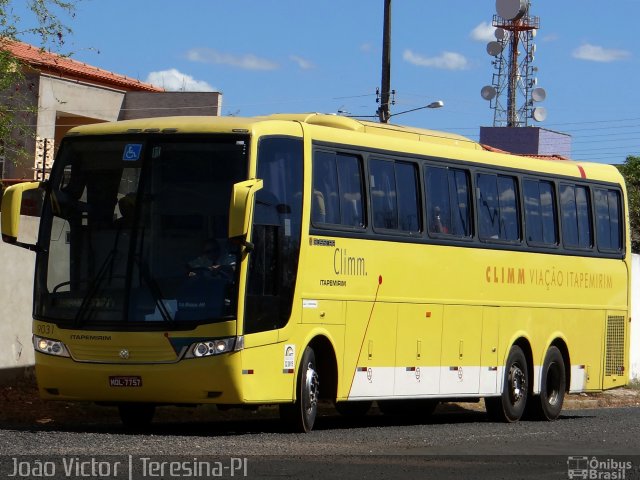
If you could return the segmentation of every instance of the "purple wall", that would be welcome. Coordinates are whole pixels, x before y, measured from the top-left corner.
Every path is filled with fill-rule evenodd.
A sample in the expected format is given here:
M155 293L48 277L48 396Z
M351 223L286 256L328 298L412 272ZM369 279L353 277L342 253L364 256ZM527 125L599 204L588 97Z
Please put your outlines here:
M480 127L480 143L513 153L535 155L560 155L567 157L571 157L571 136L567 134L557 132L537 127L521 127L517 128L509 127Z

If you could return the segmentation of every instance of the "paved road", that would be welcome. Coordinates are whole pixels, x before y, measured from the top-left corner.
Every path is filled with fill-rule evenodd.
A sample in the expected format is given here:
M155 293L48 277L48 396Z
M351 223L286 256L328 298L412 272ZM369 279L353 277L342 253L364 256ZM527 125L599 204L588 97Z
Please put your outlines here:
M275 417L203 422L163 422L156 424L145 434L128 433L110 419L70 422L62 428L30 425L0 431L0 479L11 473L13 457L26 469L48 460L58 464L57 478L63 478L61 460L111 454L106 461L122 463L118 476L131 466L135 470L131 478L151 477L153 472L172 478L168 470L160 471L162 461L190 462L194 460L226 463L246 457L248 478L386 478L567 478L568 468L595 459L602 463L596 468L603 473L599 478L640 478L640 408L603 409L566 411L556 422L521 422L514 424L490 423L482 412L470 411L437 413L425 424L415 425L403 420L374 415L359 419L346 419L330 413L320 417L313 432L305 435L285 433ZM622 461L625 476L612 477L610 472L617 468ZM230 478L231 469L221 471L223 478ZM144 465L140 457L151 457ZM244 472L236 470L235 477Z

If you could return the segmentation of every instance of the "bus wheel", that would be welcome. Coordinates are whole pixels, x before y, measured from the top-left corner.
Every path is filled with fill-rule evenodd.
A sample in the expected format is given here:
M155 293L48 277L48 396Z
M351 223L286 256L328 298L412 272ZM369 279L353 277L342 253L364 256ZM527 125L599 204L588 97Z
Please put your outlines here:
M319 395L319 378L316 365L315 354L312 348L307 347L303 354L297 381L297 398L295 403L291 404L280 404L280 415L282 420L294 431L304 433L311 431L316 418Z
M342 402L336 402L335 407L338 413L341 415L349 417L362 417L366 415L369 411L372 405L372 401L344 401Z
M513 345L510 350L505 367L505 373L502 392L502 396L485 398L485 403L487 412L490 418L495 421L508 422L516 422L521 418L524 412L527 401L529 385L529 378L527 365L525 356L520 347Z
M530 416L535 419L546 420L553 420L557 419L561 411L566 391L566 371L563 357L559 349L555 346L551 346L546 353L542 369L541 376L542 382L540 395L535 397L530 410Z
M155 405L147 403L126 403L118 405L119 413L122 422L125 428L137 430L147 428L152 422L155 412Z

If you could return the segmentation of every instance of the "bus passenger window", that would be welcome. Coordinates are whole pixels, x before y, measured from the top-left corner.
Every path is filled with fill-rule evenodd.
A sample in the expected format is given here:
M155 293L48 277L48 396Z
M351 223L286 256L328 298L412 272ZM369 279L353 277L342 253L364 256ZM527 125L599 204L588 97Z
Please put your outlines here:
M429 233L436 234L446 234L450 233L450 221L451 217L450 206L450 198L448 178L448 171L446 168L434 167L427 167L426 171L427 207L429 229Z
M317 223L340 224L340 204L338 196L338 181L335 156L333 153L325 152L315 152L313 160L313 186L312 219L313 223Z
M620 227L621 223L621 205L620 194L617 190L599 189L595 189L594 193L596 216L597 240L599 250L618 251L622 250L622 236Z
M408 232L419 232L422 230L418 188L417 183L417 171L414 164L409 163L395 162L396 182L398 186L398 192L397 197L398 203L399 229Z
M313 185L311 211L312 224L316 225L327 224L363 228L365 224L364 196L362 174L362 160L357 156L325 151L315 151L313 159Z
M573 248L589 249L593 246L590 204L589 199L589 193L587 187L563 184L560 188L560 196L562 220L562 224L563 242L566 247Z
M375 228L390 229L397 229L398 225L397 202L394 167L393 162L380 160L370 160L370 180L371 198L373 218L373 224Z
M478 202L479 234L482 240L497 240L515 242L520 240L519 212L516 194L516 182L514 177L488 174L478 174Z
M471 237L469 186L468 175L466 171L458 169L428 166L425 171L426 193L429 233L434 234L442 234L463 237Z
M558 241L557 217L555 203L555 194L552 182L525 179L523 183L524 200L525 208L525 215L526 237L528 242L549 245L557 245Z
M336 157L337 165L341 206L341 224L346 226L361 227L365 226L363 203L362 171L361 164L359 157L348 155L338 154Z
M370 170L370 193L374 227L376 228L418 233L422 230L421 214L417 181L417 173L416 166L411 163L382 160L370 160L369 166Z

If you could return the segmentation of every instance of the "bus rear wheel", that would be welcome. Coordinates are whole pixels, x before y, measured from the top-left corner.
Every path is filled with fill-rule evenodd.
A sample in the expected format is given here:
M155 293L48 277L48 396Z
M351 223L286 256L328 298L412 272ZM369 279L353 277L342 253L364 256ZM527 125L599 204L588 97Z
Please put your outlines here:
M529 375L527 365L526 358L521 348L517 345L513 345L510 350L505 367L505 372L501 396L485 398L486 409L489 416L492 420L510 423L518 421L523 415L527 401L529 388Z
M120 418L125 428L133 430L139 430L148 428L152 421L155 413L155 405L147 403L126 403L118 405Z
M553 420L557 419L562 409L564 399L566 391L566 369L564 359L559 349L552 345L547 351L543 364L541 375L541 390L540 395L533 398L529 414L533 419L548 420Z
M280 404L280 417L291 430L296 432L305 433L311 431L314 425L317 414L318 401L320 390L320 385L314 350L310 347L307 347L303 354L297 380L297 392L295 404Z

